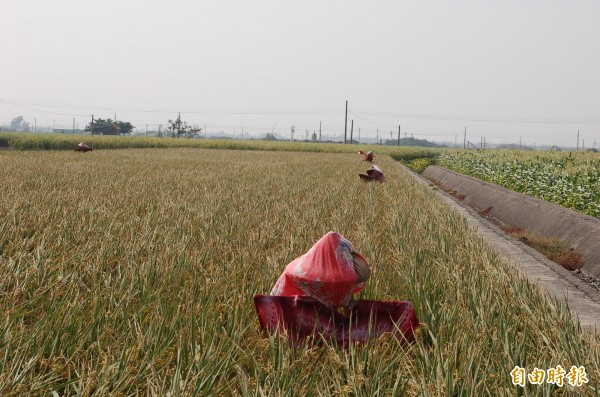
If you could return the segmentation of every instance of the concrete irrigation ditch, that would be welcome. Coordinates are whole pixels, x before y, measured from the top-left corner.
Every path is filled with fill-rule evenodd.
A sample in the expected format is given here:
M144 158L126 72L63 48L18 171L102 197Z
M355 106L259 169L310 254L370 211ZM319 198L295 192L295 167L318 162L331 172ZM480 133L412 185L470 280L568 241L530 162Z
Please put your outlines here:
M428 179L440 184L445 189L450 189L463 199L465 203L479 210L485 210L491 216L509 225L527 230L533 233L565 241L584 256L583 270L596 278L600 278L600 219L595 218L567 208L542 200L509 190L505 188L436 166L430 166L421 174Z
M543 234L570 241L574 247L584 253L586 262L583 269L587 272L600 272L599 254L593 249L600 246L600 221L594 218L482 181L435 166L430 166L420 175L401 165L420 184L431 187L437 196L463 217L490 246L506 261L518 267L528 279L560 301L565 301L584 329L593 332L600 332L600 292L575 274L553 262L525 244L505 233L496 225L481 215L477 209L487 209L490 214L506 223L512 222L532 231L534 227ZM438 184L457 193L451 195L438 188Z

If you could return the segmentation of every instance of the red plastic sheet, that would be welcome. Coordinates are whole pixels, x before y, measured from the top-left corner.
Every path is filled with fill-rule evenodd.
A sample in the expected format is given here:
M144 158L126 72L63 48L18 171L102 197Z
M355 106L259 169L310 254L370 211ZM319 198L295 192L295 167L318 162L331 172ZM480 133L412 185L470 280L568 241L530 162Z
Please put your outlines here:
M419 324L413 305L409 302L389 301L359 300L356 306L345 308L334 308L324 305L311 297L303 296L281 296L255 295L254 300L261 327L268 332L281 332L286 333L292 342L297 343L313 336L317 342L321 338L330 341L335 341L338 345L347 346L351 343L363 343L384 333L393 333L398 339L408 342L414 341L414 331L418 328Z

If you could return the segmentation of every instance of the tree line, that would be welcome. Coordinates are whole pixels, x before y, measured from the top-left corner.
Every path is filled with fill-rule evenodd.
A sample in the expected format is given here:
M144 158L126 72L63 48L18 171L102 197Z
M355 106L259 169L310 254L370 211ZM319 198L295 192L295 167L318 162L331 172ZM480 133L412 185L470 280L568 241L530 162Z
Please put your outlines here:
M121 135L130 134L136 127L131 123L127 121L114 121L109 118L105 119L100 118L91 120L83 130L93 135ZM175 120L168 120L168 126L164 134L173 138L198 136L202 133L202 129L196 125L191 125L181 119L180 113ZM23 132L32 132L31 124L25 121L24 116L18 116L13 118L8 128L10 131Z

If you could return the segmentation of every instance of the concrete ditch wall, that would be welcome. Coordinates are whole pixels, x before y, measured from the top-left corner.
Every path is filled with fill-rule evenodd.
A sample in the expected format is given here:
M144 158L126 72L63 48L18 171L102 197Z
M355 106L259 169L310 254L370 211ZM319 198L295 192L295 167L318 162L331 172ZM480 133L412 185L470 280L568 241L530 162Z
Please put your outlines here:
M467 176L436 166L429 166L421 175L438 184L446 190L456 191L455 196L460 197L464 196L464 202L480 210L489 209L489 215L507 224L544 236L560 239L568 242L570 246L583 254L585 263L582 269L596 278L600 278L600 219L593 217L535 198L512 191L502 187Z

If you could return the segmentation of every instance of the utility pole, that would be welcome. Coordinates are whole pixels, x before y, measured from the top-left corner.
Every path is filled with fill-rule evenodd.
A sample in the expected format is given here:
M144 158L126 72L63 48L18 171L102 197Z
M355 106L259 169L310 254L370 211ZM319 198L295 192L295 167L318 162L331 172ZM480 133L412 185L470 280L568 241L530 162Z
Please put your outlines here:
M464 134L464 138L463 149L466 149L466 127L465 125Z
M244 138L244 126L242 126L242 141Z
M34 133L36 132L37 126L37 120L38 119L34 118Z
M180 135L180 129L181 123L180 116L180 112L178 113L177 128L177 135L178 139ZM146 132L147 134L147 131Z
M345 121L345 126L344 139L344 143L346 143L347 135L347 120L348 106L348 102L346 99Z
M579 150L579 129L577 132L577 150Z
M161 137L162 139L162 134L161 130L162 124L159 124L159 137Z
M399 125L398 130L398 146L400 146L401 129L401 125Z
M321 141L322 133L322 123L320 120L319 129L319 141Z
M522 140L520 136L519 144L519 148L522 149Z
M483 142L483 148L485 151L486 147L486 137L484 137Z
M361 141L360 136L361 130L359 127L359 139L358 140L360 144Z
M292 125L291 130L291 137L290 141L293 141L294 137L294 134L295 130L294 125Z
M351 121L351 135L350 144L353 144L353 118Z
M377 144L379 144L379 137L378 130L377 128L376 143Z
M91 135L94 135L94 117L92 113L91 128Z
M204 125L205 139L207 139L207 135L206 122Z
M73 118L73 134L75 134L75 118Z

